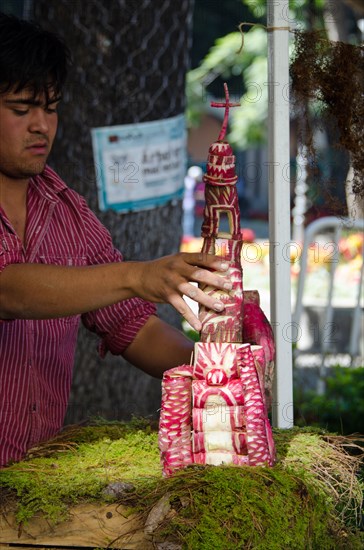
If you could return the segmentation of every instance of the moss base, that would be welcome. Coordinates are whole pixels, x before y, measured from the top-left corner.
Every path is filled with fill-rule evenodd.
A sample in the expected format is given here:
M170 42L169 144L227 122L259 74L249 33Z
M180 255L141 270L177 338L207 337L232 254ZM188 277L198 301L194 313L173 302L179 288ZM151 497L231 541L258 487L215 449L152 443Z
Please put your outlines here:
M176 543L180 548L225 550L248 549L358 549L363 547L363 534L359 528L363 495L363 485L359 475L361 446L360 437L354 441L307 429L294 429L275 432L278 461L274 468L192 466L168 479L162 479L157 442L157 433L145 420L128 423L105 423L84 427L73 427L51 442L32 451L28 459L0 470L0 494L3 513L13 511L19 524L31 523L36 514L42 513L52 529L68 519L70 507L86 502L94 503L96 508L109 501L119 502L134 515L138 513L153 542L169 540ZM356 456L345 451L350 446Z

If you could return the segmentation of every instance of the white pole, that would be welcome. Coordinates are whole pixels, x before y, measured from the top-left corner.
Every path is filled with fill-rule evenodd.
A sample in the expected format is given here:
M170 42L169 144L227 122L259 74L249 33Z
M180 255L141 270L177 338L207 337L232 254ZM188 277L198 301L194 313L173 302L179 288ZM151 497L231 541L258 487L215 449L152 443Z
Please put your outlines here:
M271 317L276 343L276 366L273 401L273 425L280 428L289 428L293 425L292 342L290 263L290 182L289 171L290 152L289 129L289 51L288 47L289 31L289 15L288 0L267 0L268 48L269 132L269 215Z

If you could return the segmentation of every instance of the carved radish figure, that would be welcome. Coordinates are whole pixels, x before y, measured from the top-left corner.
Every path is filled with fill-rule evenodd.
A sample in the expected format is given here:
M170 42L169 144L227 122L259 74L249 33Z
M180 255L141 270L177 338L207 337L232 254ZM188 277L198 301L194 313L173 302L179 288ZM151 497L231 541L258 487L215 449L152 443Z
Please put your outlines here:
M211 103L212 107L225 107L225 115L218 141L210 146L206 173L204 177L206 202L202 230L203 243L202 252L216 254L228 261L232 290L224 292L208 286L201 287L208 295L216 294L225 304L225 309L221 314L200 306L199 315L202 325L200 340L195 346L193 364L176 367L165 372L162 387L162 402L159 433L159 444L164 475L170 475L175 471L194 463L200 464L273 465L275 453L271 429L267 413L270 406L274 358L274 345L272 329L259 306L259 295L257 291L243 291L241 260L242 238L240 226L240 215L236 185L235 158L230 145L225 140L229 108L240 104L230 103L228 88L224 83L226 103ZM228 220L228 231L219 230L223 216Z

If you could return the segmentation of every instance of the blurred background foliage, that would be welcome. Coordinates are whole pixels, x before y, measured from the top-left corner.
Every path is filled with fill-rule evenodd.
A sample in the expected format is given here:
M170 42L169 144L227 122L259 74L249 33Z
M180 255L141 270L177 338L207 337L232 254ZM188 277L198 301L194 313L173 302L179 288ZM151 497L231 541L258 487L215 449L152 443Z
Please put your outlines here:
M364 367L354 368L335 366L328 373L326 381L326 391L324 395L318 395L316 391L306 389L302 386L295 386L294 407L295 426L314 426L321 427L331 432L347 435L357 432L364 434Z
M266 143L268 110L267 39L267 31L259 26L243 28L245 36L242 50L242 37L238 27L243 22L265 25L267 19L266 8L267 4L266 0L225 0L223 13L219 2L211 2L207 0L196 0L195 5L191 71L187 75L187 120L190 127L199 125L201 114L208 109L210 98L221 95L222 85L225 80L228 84L232 101L240 101L243 108L231 111L230 133L227 138L236 149L244 149L248 146L258 146ZM322 30L329 32L328 26L336 24L333 17L328 17L328 11L336 9L336 2L332 0L291 0L286 23L294 30ZM345 23L350 42L358 42L359 36L355 13L350 7L351 2L343 2L340 11L346 18ZM291 33L290 53L294 50L293 34Z

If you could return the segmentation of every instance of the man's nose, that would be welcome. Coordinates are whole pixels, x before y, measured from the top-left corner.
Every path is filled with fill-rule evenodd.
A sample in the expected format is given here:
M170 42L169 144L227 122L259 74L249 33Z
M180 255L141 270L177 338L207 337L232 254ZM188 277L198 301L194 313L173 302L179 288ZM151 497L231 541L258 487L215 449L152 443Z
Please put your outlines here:
M48 134L49 127L47 115L43 108L39 107L32 110L32 115L30 121L29 128L31 132L35 132L44 134Z

